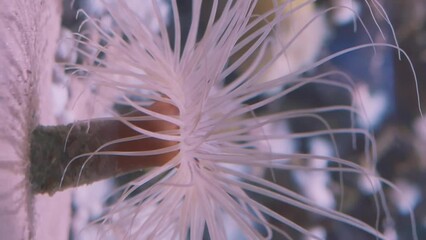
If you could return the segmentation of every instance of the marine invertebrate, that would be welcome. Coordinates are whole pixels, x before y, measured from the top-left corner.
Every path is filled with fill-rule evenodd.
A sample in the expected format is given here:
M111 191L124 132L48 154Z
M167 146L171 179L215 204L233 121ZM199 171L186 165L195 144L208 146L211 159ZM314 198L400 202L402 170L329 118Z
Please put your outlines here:
M226 239L229 229L222 219L226 219L238 228L239 233L249 239L268 239L275 235L292 238L283 225L302 236L318 238L304 227L269 207L263 200L292 206L357 228L379 239L386 239L376 222L375 227L340 211L324 207L306 197L263 177L240 169L323 171L353 174L364 176L378 194L373 196L377 209L377 223L381 220L379 205L387 208L380 188L374 182L383 180L374 175L374 140L367 130L354 127L349 116L347 128L333 128L321 114L332 112L344 112L350 116L358 114L359 110L351 106L338 105L296 109L283 111L268 108L274 103L308 85L317 85L339 88L353 93L351 82L345 74L337 71L308 76L302 74L340 55L362 48L391 45L370 43L344 50L271 79L264 79L274 64L292 45L304 28L284 43L273 37L273 30L290 16L314 1L273 1L274 7L258 15L252 15L258 1L234 0L221 5L219 1L193 1L188 33L183 32L178 1L171 1L173 23L169 29L156 1L147 2L159 26L159 32L152 29L125 1L106 3L107 9L115 21L116 28L105 30L95 19L86 19L102 40L102 44L81 34L79 42L85 47L79 53L87 57L86 64L75 67L75 76L90 83L99 93L99 97L131 107L136 115L115 115L114 119L121 122L138 134L111 142L94 152L82 155L86 161L91 161L93 156L104 154L129 157L125 161L143 161L144 156L178 152L171 159L141 176L118 188L119 197L101 219L101 235L129 239L172 238L187 239L202 239L205 234L212 239ZM325 156L272 150L270 141L325 136L335 145L335 135L364 135L367 168L340 158L338 149L333 156ZM107 148L117 143L130 142L148 138L174 143L163 148L137 151L112 151ZM319 128L292 133L270 130L274 126L291 119L309 119L319 124ZM173 106L178 110L176 114L165 114L148 109L151 102L160 102ZM143 128L146 121L165 121L177 128L155 131ZM327 161L329 165L309 165L302 162ZM206 3L209 10L204 19L200 12ZM377 2L373 0L373 6L386 18ZM332 76L341 76L346 82L334 81ZM232 61L227 61L243 49L243 53ZM273 53L270 46L279 46L279 51ZM234 74L242 65L246 66L242 72ZM306 26L318 18L314 16Z

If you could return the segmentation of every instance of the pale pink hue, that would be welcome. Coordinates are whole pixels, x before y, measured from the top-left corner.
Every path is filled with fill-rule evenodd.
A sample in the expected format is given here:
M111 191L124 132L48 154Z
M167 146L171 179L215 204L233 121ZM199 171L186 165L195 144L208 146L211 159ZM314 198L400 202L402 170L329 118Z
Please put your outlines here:
M107 100L131 106L144 116L138 117L115 116L139 133L141 139L147 136L177 142L176 146L151 151L129 152L105 152L111 154L144 156L180 150L178 154L163 166L152 169L144 175L117 189L120 196L101 219L99 239L112 236L121 239L201 239L206 231L212 239L226 239L228 229L223 220L237 227L239 233L249 239L269 239L274 234L283 238L288 237L286 232L279 227L285 225L306 237L316 238L313 233L276 212L253 195L261 196L277 204L286 204L352 226L383 240L385 235L373 227L355 218L330 208L319 206L315 201L260 176L240 170L246 168L255 168L264 170L346 172L364 177L369 180L380 179L368 169L340 158L337 151L321 155L274 151L277 140L297 139L322 136L336 146L335 134L360 134L373 147L365 149L368 166L373 169L375 157L374 140L368 130L355 128L348 117L348 128L333 129L320 114L330 112L343 112L355 115L360 111L353 106L329 106L283 111L255 111L276 101L308 85L316 85L336 87L354 94L352 81L340 72L328 72L310 77L301 77L302 73L315 68L333 58L356 50L381 45L373 43L353 47L305 65L277 77L264 79L270 69L276 67L275 63L292 45L306 28L301 28L291 39L283 43L281 38L276 38L273 29L290 15L310 5L313 1L276 1L282 3L266 13L254 17L251 13L257 1L238 0L225 2L223 12L219 14L217 1L213 1L207 12L208 19L204 23L205 32L201 37L198 30L201 23L201 1L192 1L192 20L187 38L185 38L179 20L178 1L172 0L172 25L174 36L168 31L166 21L156 1L146 1L146 7L150 9L159 27L158 31L152 29L146 19L141 18L125 1L106 4L107 9L115 21L113 29L104 30L94 19L88 18L85 23L95 39L87 39L85 34L78 35L84 47L79 53L87 57L84 65L75 67L74 76L90 84L100 94L93 104ZM283 131L274 132L270 127L288 120L311 118L321 125L322 129L295 133ZM178 130L155 132L145 130L135 123L159 118L179 126ZM179 116L168 116L151 111L147 107L154 101L163 101L179 108ZM244 71L235 77L231 74L241 66L246 63ZM309 20L306 27L327 12L323 11ZM228 60L245 47L244 53L233 61ZM339 82L331 80L336 75L343 76L347 81ZM95 56L93 49L106 53L104 58ZM339 168L328 167L324 162L339 163ZM385 16L375 0L373 7ZM98 38L103 38L106 45L99 46ZM377 194L375 200L379 205L382 195ZM316 164L300 164L301 159ZM274 147L268 148L268 141L274 142ZM252 99L263 94L263 99ZM105 154L101 150L92 154ZM253 27L259 23L264 23L258 28ZM231 83L226 83L227 78L232 79ZM266 19L275 13L275 18Z
M40 123L45 124L54 124L50 106L51 99L50 92L50 82L55 48L59 30L61 9L58 1L50 0L18 0L10 1L2 0L0 4L0 30L2 34L0 42L0 168L0 238L9 240L44 239L58 240L67 239L70 213L70 198L69 193L63 193L54 197L40 196L35 197L30 193L28 179L26 175L29 164L29 135L33 127Z

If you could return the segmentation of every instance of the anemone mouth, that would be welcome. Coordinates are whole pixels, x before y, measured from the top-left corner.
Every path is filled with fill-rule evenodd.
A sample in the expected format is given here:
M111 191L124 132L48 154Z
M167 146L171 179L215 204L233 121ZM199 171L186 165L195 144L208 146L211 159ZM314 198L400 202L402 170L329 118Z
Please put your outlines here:
M386 238L377 225L386 218L390 219L380 183L389 183L375 174L375 142L369 130L355 127L354 117L363 113L349 99L349 104L285 108L287 97L309 86L318 86L343 90L353 97L355 93L353 81L344 72L306 73L330 60L359 49L383 46L399 48L389 44L368 43L340 51L318 60L309 61L294 69L283 63L282 56L288 53L308 27L334 8L313 14L305 24L284 40L275 35L292 16L315 2L272 1L274 6L256 13L256 1L234 0L219 6L219 1L212 1L206 18L201 16L203 1L192 1L191 22L188 26L181 24L183 16L177 0L170 3L172 23L167 25L165 16L161 15L157 1L152 1L150 5L157 30L150 29L147 19L140 18L125 2L105 4L115 23L114 27L106 32L98 22L89 17L87 21L106 44L101 45L79 33L80 43L88 49L79 51L93 63L76 67L82 74L77 76L94 84L98 88L112 90L113 94L101 96L108 100L131 106L136 115L115 115L133 134L162 141L167 145L151 152L138 149L139 141L124 134L119 141L136 144L128 149L112 152L115 156L142 156L163 153L171 154L166 158L155 163L155 167L143 175L116 189L117 199L101 219L102 236L112 235L129 239L160 238L201 239L206 233L213 239L226 239L230 233L223 219L227 219L238 229L238 233L248 238L269 239L275 234L290 239L294 234L320 239L300 223L280 212L271 205L285 205L336 222L346 224L378 239ZM330 206L324 206L307 196L276 181L274 172L293 172L332 173L338 180L333 182L342 194L345 183L343 175L363 176L375 193L372 198L376 208L376 222L368 224L335 208L335 197L331 195ZM363 138L364 166L341 158L337 143L340 135ZM306 153L284 149L282 142L289 141L297 142L317 138L326 139L331 147L324 152ZM292 121L307 121L312 124L311 128L292 132L285 130L283 125ZM325 115L334 113L347 115L345 127L335 127ZM155 101L164 110L156 111L149 107ZM146 126L148 120L158 124L152 128ZM319 175L298 175L312 178ZM332 179L321 174L318 178ZM91 155L101 154L104 148ZM382 13L375 0L375 7ZM367 30L367 38L372 39ZM380 208L384 208L384 218Z

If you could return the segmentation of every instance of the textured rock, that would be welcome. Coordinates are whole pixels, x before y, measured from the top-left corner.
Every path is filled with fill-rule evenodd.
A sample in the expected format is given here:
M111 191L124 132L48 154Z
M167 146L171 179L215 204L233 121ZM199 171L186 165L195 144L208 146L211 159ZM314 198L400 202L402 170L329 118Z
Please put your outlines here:
M66 239L69 217L69 194L58 195L53 198L49 198L42 196L36 197L30 192L27 174L29 163L29 135L33 127L38 124L54 124L54 119L51 113L50 101L50 88L53 62L60 22L60 1L48 0L17 0L15 1L0 1L0 30L2 34L0 41L0 163L0 233L1 239ZM60 209L61 213L57 211L51 209ZM52 219L56 219L53 225Z

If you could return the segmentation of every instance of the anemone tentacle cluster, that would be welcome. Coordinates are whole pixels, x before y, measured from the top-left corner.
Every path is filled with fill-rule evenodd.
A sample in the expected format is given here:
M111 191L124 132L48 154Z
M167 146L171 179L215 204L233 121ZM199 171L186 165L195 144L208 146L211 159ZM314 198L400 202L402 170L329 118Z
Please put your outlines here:
M327 11L312 16L310 20L283 43L277 36L283 35L281 24L315 1L274 1L271 8L254 14L260 1L237 0L229 1L192 1L190 23L184 26L179 1L171 0L170 14L163 16L157 0L145 2L152 15L152 20L142 17L124 1L105 1L105 6L114 20L113 28L107 30L97 21L88 17L84 24L96 32L97 38L90 38L83 34L77 34L81 45L80 54L86 56L85 64L77 66L76 76L111 94L101 96L117 103L128 105L141 114L141 117L114 116L144 137L156 138L177 143L171 147L131 153L135 155L160 154L176 151L176 155L166 163L116 189L120 195L101 219L99 234L101 238L114 236L119 239L201 239L207 235L212 239L228 239L234 234L230 227L237 229L237 234L248 239L271 239L274 235L291 239L285 228L314 239L320 238L304 227L267 205L266 201L289 205L352 226L380 239L386 238L379 229L338 210L322 206L307 197L264 177L266 171L310 171L346 173L365 176L371 183L378 179L371 169L340 158L338 150L326 155L318 155L282 151L273 146L277 141L322 136L335 144L335 135L363 135L367 139L365 159L369 159L369 166L374 167L374 142L368 130L354 127L350 122L346 128L333 128L320 114L332 112L343 112L351 116L361 112L353 106L338 105L281 111L268 107L310 84L338 88L353 94L354 88L344 73L336 71L307 76L302 74L331 59L351 51L345 50L316 61L281 71L282 75L277 77L277 68L288 68L283 62L277 63L290 49L301 33ZM322 128L300 132L277 131L286 121L306 118L317 122ZM176 129L154 132L143 128L143 121L162 120L174 125ZM173 106L179 111L177 115L166 115L148 109L151 102L163 102ZM302 164L306 161L326 162L326 164ZM332 76L339 76L348 81L336 82ZM375 10L382 11L377 2L372 0ZM382 195L378 193L374 198L378 205ZM266 79L272 70L274 78ZM131 154L116 151L114 154ZM372 43L363 47L371 47L376 44Z

